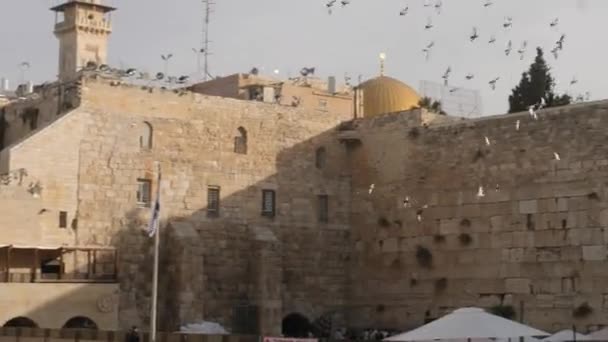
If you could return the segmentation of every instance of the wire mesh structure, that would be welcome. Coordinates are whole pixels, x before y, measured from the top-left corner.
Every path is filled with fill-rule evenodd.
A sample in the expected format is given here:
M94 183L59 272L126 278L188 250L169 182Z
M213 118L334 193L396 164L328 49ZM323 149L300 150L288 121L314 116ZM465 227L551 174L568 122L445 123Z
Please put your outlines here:
M442 108L448 115L469 118L474 118L481 117L483 114L482 102L479 90L469 89L457 86L446 86L440 83L429 81L420 81L420 90L421 96L430 98L441 102Z

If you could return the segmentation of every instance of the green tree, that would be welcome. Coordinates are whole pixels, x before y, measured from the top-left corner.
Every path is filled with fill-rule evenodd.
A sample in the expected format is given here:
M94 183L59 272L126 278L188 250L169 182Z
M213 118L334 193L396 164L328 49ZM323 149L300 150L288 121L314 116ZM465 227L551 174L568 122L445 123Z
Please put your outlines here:
M550 68L547 64L544 58L542 49L538 46L537 51L537 55L534 62L530 66L529 70L523 73L520 83L512 90L512 94L509 97L509 113L519 112L527 110L531 106L537 104L544 98L546 102L546 107L551 107L567 105L571 103L572 99L569 95L565 94L559 95L555 93L555 82L550 72Z
M420 99L418 103L418 108L423 108L429 111L430 112L442 115L446 115L448 114L444 111L443 111L441 102L425 96Z

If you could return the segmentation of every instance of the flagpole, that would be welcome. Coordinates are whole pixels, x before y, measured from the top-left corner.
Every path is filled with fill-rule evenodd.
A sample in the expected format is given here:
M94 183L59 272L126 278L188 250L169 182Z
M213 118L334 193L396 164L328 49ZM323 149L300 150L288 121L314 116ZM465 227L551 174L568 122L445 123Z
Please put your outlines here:
M150 342L156 342L157 322L157 308L158 286L158 276L159 256L160 234L159 229L160 221L160 217L155 221L154 246L154 258L153 273L152 296L151 310L150 321ZM160 189L160 163L157 163L158 172L157 197L156 201L159 201Z

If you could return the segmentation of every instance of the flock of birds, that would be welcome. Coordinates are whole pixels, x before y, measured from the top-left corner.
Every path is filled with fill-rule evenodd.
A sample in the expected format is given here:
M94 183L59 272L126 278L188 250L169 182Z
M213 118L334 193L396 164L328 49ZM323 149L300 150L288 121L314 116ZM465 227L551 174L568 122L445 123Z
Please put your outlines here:
M403 201L403 208L415 208L417 219L420 223L423 219L423 213L430 205L421 203L407 196ZM531 120L539 120L539 114L547 105L546 98L540 98L537 103L528 107L528 110ZM561 33L555 41L550 51L554 58L558 59L564 48L566 38L566 34ZM424 0L424 7L435 9L437 15L441 15L443 8L443 4L442 0L435 0L433 4L430 0ZM432 40L421 49L425 61L429 61L436 45L435 41ZM449 65L441 77L444 85L449 88L451 93L459 89L449 87L450 76L452 75L452 67ZM516 51L520 61L525 59L528 47L528 41L524 40ZM474 26L468 38L470 43L476 43L481 39L478 27ZM513 40L509 39L506 43L503 51L506 57L513 55L514 49L514 45ZM502 29L509 31L514 25L513 17L506 16L502 24ZM488 84L491 90L495 90L501 76L496 76L489 80ZM559 29L559 18L555 18L547 24L550 29L555 30ZM428 32L434 28L432 17L429 16L423 29ZM482 198L486 196L486 190L483 185L479 185L476 195L477 198ZM325 4L330 14L331 14L338 0L331 0ZM407 16L410 12L410 6L405 6L398 11L399 16ZM490 35L487 41L487 45L495 45L497 42L496 35ZM581 94L574 100L577 101L590 100L590 95L588 91L583 98ZM483 8L488 8L494 5L493 0L485 0L482 4ZM489 136L484 136L483 144L487 146L492 146L492 141ZM464 78L468 81L475 79L475 73L468 72ZM560 161L562 156L557 152L553 152L552 159L556 161ZM368 191L369 195L372 195L375 189L375 184L370 184ZM344 0L340 2L342 7L349 6L350 0ZM515 130L519 131L521 126L521 120L517 120L515 126ZM578 82L575 76L570 82L570 87ZM500 192L500 187L497 183L495 190Z
M561 34L550 51L556 60L564 48L566 34ZM434 8L437 14L440 15L443 9L443 0L435 0L433 4L430 0L423 0L423 7L428 8ZM422 52L426 61L431 58L432 52L436 45L435 41L432 40L422 48ZM524 60L528 47L528 41L524 40L515 52L519 55L519 60ZM468 38L471 43L474 43L481 39L478 27L473 26ZM514 26L513 17L507 16L502 24L503 30L509 30ZM508 40L503 51L506 56L512 55L514 48L513 40ZM449 87L449 79L453 69L449 66L442 76L443 84ZM487 81L491 90L495 90L501 76L497 76ZM328 10L329 14L333 14L333 10L337 5L337 0L329 0L325 5ZM433 18L429 16L424 27L424 31L431 31L435 26L433 22ZM410 7L406 5L398 11L399 16L407 16L411 11ZM548 25L551 29L559 29L559 18L554 18ZM494 0L485 0L481 5L485 8L491 8L494 4ZM493 45L497 43L496 35L491 34L486 44ZM469 81L475 78L474 73L466 73L465 80ZM340 3L343 8L351 4L351 0L342 0ZM570 84L572 85L578 82L574 77ZM457 90L457 88L450 88L451 92Z

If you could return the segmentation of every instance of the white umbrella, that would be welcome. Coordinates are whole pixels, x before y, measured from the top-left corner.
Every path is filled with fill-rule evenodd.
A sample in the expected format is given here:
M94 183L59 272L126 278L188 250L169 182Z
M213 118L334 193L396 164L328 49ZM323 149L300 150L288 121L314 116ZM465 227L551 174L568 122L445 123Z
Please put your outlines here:
M569 330L563 330L541 340L544 342L555 342L580 341L592 341L593 339L591 337L578 333L573 332L575 331Z
M479 308L461 308L441 318L409 332L396 335L385 339L385 341L429 341L436 340L485 339L493 338L498 339L503 339L523 337L548 336L549 334L545 332L501 317L490 314Z
M604 328L593 332L588 335L591 340L594 341L608 341L608 328Z
M608 328L604 328L604 329L599 330L589 334L588 337L593 341L608 341Z

